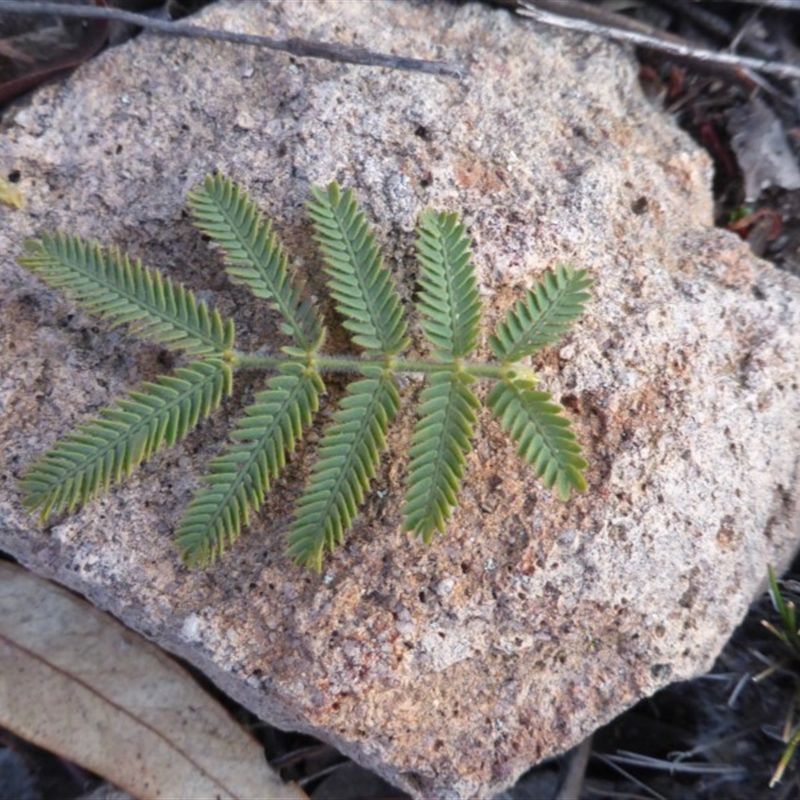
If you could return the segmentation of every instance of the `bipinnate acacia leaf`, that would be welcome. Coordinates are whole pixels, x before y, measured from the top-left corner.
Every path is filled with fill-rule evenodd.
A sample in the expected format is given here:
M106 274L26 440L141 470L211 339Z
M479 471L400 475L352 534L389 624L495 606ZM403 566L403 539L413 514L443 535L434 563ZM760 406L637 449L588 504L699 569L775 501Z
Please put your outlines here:
M325 331L321 316L311 300L304 296L304 285L297 275L290 275L287 269L287 259L269 221L260 214L257 207L242 188L229 179L218 176L207 176L202 187L190 193L188 202L196 227L215 241L224 251L226 272L235 281L248 287L256 297L267 299L271 307L280 313L282 319L281 330L291 338L294 344L309 352L317 349L323 340Z
M133 331L144 338L173 350L183 350L193 356L221 355L233 346L234 328L232 320L223 321L218 312L212 311L187 288L137 260L133 261L116 250L105 252L97 245L63 233L49 234L45 233L40 240L27 242L27 255L20 259L20 264L39 276L53 288L66 290L85 311L99 315L114 325L128 323Z
M179 527L176 541L187 566L203 566L213 563L239 536L242 526L249 524L250 512L260 509L271 484L285 466L287 454L292 453L305 428L311 424L324 384L316 372L297 364L287 364L268 381L267 388L256 395L254 403L247 407L231 434L234 443L211 462L205 482L207 486L196 495Z
M469 387L474 379L465 372L452 371L431 374L429 386L423 390L410 452L411 457L403 515L405 528L421 537L428 544L436 531L443 532L457 500L463 475L466 456L471 450L479 401Z
M434 348L433 356L442 360L463 359L473 352L478 339L481 314L481 307L474 267L471 261L471 244L455 213L429 211L422 212L419 223L416 251L421 270L419 279L420 291L417 300L417 307L421 314L423 331Z
M496 383L486 401L491 411L518 446L517 452L534 470L548 488L555 487L560 498L566 502L572 490L583 492L587 486L583 473L588 464L580 455L581 449L571 428L569 420L562 414L563 409L553 401L549 393L535 390L533 382L523 378L509 379Z
M13 564L0 561L0 727L106 778L138 798L191 798L195 800L308 799L297 786L283 784L264 759L263 747L173 659L137 634L68 591Z
M495 356L506 363L513 363L558 340L582 313L590 296L588 290L592 282L586 270L576 270L567 265L558 265L555 272L547 272L543 277L507 314L506 319L499 324L495 335L490 337L489 344Z
M332 183L325 189L314 187L307 208L314 225L315 237L323 255L331 293L344 320L343 326L353 334L353 341L370 353L394 355L404 350L408 345L404 315L401 302L388 270L384 267L375 240L364 215L359 209L352 190L341 193L337 183Z
M40 509L42 519L66 509L70 512L127 475L162 446L172 446L219 406L223 397L230 394L232 378L230 364L220 359L206 359L175 370L172 375L163 376L118 400L93 420L79 425L75 431L68 434L34 464L21 480L24 504L29 510Z
M350 528L369 486L369 480L375 476L380 454L386 447L385 437L388 427L396 416L400 400L395 377L387 370L371 369L365 371L366 377L350 384L331 425L325 432L314 469L304 494L299 502L294 523L290 535L288 552L298 563L320 570L325 549L333 550L335 545L342 542L344 532Z
M321 442L318 458L297 508L287 550L298 563L320 569L324 553L341 543L367 493L400 402L396 375L421 372L428 376L412 441L403 516L405 528L428 542L444 528L457 503L480 403L470 386L479 378L495 382L486 402L538 476L564 499L586 487L583 458L569 422L547 392L535 391L533 373L519 361L558 339L582 312L592 283L586 271L558 265L511 308L488 343L500 364L469 361L480 336L481 304L468 236L455 213L425 211L419 219L416 248L420 269L417 302L423 332L433 351L427 362L399 357L410 343L401 299L352 191L342 193L337 184L313 188L308 207L333 298L355 343L366 351L358 357L322 352L326 329L301 280L289 273L287 260L270 225L241 187L220 176L210 176L188 198L195 224L223 250L226 272L281 314L281 330L288 338L265 354L234 351L234 328L182 286L124 256L63 234L47 235L30 246L22 263L54 287L67 289L81 306L171 349L188 351L191 363L121 399L66 436L32 466L21 481L25 506L47 515L73 509L120 480L163 445L175 444L230 393L233 370L277 370L236 424L229 447L211 462L207 479L181 522L177 537L183 560L191 566L211 564L236 540L264 499L314 414L324 387L319 373L328 370L363 376L351 383Z

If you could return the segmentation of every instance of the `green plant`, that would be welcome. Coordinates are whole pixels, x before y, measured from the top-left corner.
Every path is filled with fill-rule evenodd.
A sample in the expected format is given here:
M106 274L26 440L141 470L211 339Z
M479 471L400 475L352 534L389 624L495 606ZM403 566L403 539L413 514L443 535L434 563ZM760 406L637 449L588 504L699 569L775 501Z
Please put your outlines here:
M767 620L762 620L762 625L782 642L787 652L787 658L760 673L752 679L756 682L760 682L778 672L787 668L790 662L794 662L796 675L796 665L800 657L800 633L794 600L783 598L773 567L768 565L769 592L773 607L779 616L782 628L778 627ZM791 715L787 720L783 737L786 746L769 784L771 789L780 782L800 742L800 724L791 725L791 720L800 702L800 679L795 678L794 702L791 708Z
M127 323L141 336L189 356L188 364L134 391L70 433L30 468L21 481L26 507L41 510L41 518L75 508L119 480L163 445L174 445L231 393L233 373L244 369L275 372L236 424L228 448L211 462L205 485L190 505L177 532L178 546L187 565L208 565L234 541L256 511L317 410L327 371L355 375L321 442L317 460L296 512L287 548L297 562L320 569L324 552L341 542L374 478L388 428L399 409L398 374L415 373L427 376L412 442L403 517L405 528L429 543L436 531L442 532L455 505L480 405L471 385L480 378L494 381L486 403L536 473L566 501L572 490L583 491L585 463L569 423L547 393L536 389L534 373L519 361L559 338L582 312L590 283L586 271L559 265L510 310L488 342L497 363L468 362L479 340L481 308L468 239L455 214L427 211L420 216L417 244L420 271L417 304L422 332L432 351L428 360L406 360L399 356L409 345L404 307L351 190L342 194L337 184L314 189L308 207L335 306L361 353L357 356L325 353L326 324L297 275L290 275L284 253L270 226L240 187L221 177L209 177L188 199L196 226L223 249L226 273L279 313L286 342L270 355L246 354L235 349L234 325L171 279L120 254L60 233L30 243L21 263L56 288L68 290L79 305L115 324Z

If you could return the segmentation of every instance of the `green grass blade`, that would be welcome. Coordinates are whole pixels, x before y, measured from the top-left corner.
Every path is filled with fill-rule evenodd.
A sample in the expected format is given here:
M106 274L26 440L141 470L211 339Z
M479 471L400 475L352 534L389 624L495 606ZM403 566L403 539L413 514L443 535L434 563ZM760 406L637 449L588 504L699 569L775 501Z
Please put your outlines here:
M331 293L337 305L337 309L345 319L344 327L352 333L354 342L369 352L390 355L398 354L407 347L406 325L401 301L388 271L383 265L375 240L363 213L359 210L352 189L341 194L337 183L332 183L326 188L312 187L312 196L307 205L325 262Z
M349 529L377 468L380 454L385 448L386 431L396 415L399 405L399 395L395 379L389 372L375 370L367 377L352 383L321 443L319 457L305 492L299 503L289 542L288 552L298 563L320 570L326 546L330 551L343 540L344 532Z
M782 595L774 569L771 564L768 567L769 590L772 602L775 609L779 614L784 625L787 626L788 616L788 609L785 601Z
M779 583L772 565L768 565L769 591L773 606L780 616L783 630L777 628L766 620L762 620L762 625L779 637L792 652L793 657L800 658L800 632L798 628L796 607L794 601L784 599L780 589Z
M518 444L518 454L533 467L537 476L541 478L548 488L555 486L561 500L568 500L571 490L584 491L587 485L583 473L588 464L580 455L581 450L571 429L569 420L560 413L564 410L553 401L549 393L534 390L532 382L521 379L498 382L489 394L487 405L503 427Z
M782 779L785 772L800 742L800 726L794 729L790 738L769 783L769 789L775 788Z
M233 321L223 321L218 312L212 311L188 289L164 276L159 271L146 267L113 249L105 253L99 246L62 233L44 234L41 240L27 242L28 255L20 259L20 264L39 276L53 288L66 290L85 311L99 315L115 325L126 323L139 335L173 350L184 350L193 356L223 353L234 345Z
M570 266L558 265L555 272L548 272L508 313L505 320L498 325L496 334L490 337L489 344L495 356L507 363L515 362L558 340L584 311L584 307L590 296L588 290L592 282L587 270L575 270Z
M120 399L113 405L101 411L99 417L81 425L58 442L54 448L34 463L21 482L25 506L30 510L41 509L41 520L65 509L70 512L127 475L162 446L172 446L196 426L200 419L209 415L231 391L231 368L224 360L206 359L175 370L173 375L163 376Z
M324 338L324 328L321 316L311 300L304 297L304 283L295 275L290 277L287 268L287 260L269 221L265 219L243 189L229 179L218 176L208 176L201 187L190 193L188 202L196 227L209 236L222 248L225 256L226 271L233 280L248 287L255 296L269 300L272 308L279 312L283 320L281 330L293 339L293 343L309 352L317 349Z
M297 364L288 364L267 383L268 388L256 395L254 403L247 407L230 437L235 441L225 452L212 461L206 481L207 487L199 492L191 504L179 528L177 540L184 561L189 566L205 566L213 563L238 537L243 526L249 524L250 512L260 508L271 485L285 465L287 454L293 452L304 428L310 425L324 386L318 374Z
M444 532L447 521L456 505L464 470L466 455L470 453L479 402L469 387L473 379L464 373L444 372L432 374L429 385L422 393L418 421L414 432L410 454L411 458L404 511L404 527L429 543L436 531Z
M426 211L421 215L418 229L417 258L421 268L420 282L421 290L416 304L422 316L422 329L434 348L434 355L443 360L465 358L472 353L477 343L480 328L481 308L474 268L471 262L471 243L455 213Z

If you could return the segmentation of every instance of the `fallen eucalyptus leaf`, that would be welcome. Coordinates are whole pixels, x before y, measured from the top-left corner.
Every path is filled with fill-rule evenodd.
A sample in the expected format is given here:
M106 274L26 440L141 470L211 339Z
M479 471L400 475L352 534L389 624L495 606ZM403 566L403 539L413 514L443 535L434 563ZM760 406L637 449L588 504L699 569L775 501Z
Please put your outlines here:
M140 798L308 798L298 787L284 784L267 764L262 749L188 673L157 648L74 595L11 564L0 561L0 725L26 739L107 778L121 788Z

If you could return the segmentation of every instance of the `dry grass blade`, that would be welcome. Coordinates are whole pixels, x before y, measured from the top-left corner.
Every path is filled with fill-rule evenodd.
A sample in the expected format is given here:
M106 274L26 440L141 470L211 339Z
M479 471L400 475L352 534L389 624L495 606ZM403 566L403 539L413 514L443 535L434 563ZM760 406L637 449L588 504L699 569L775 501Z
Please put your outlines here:
M671 774L720 775L733 776L742 776L745 771L743 767L725 763L691 762L663 759L622 750L613 755L609 755L605 758L614 763L647 768L667 772Z
M151 644L80 599L14 565L0 561L0 726L99 774L140 798L307 798L299 788L284 784L266 763L262 749L181 667Z

